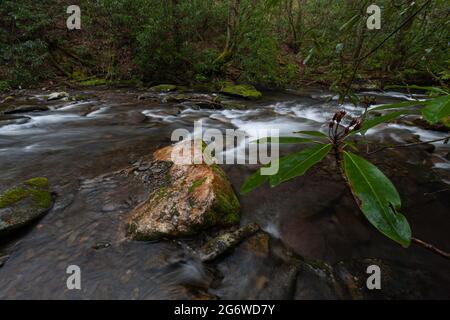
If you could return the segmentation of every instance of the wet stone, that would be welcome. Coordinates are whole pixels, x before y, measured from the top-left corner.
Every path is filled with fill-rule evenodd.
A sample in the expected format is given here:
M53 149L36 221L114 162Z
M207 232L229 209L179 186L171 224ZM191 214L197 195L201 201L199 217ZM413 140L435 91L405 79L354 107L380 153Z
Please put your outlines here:
M161 186L158 190L152 193L146 201L142 203L131 212L128 222L127 229L129 236L136 240L153 240L164 237L176 237L196 234L200 231L215 226L228 226L239 222L239 215L240 205L231 185L222 169L216 165L209 166L205 164L195 165L174 164L170 161L172 152L177 152L177 148L183 145L175 145L158 150L153 154L156 164L166 162L171 163L170 169L163 174L166 184ZM195 146L189 141L190 148Z
M48 181L46 178L34 178L28 180L21 184L6 190L0 195L0 237L8 235L12 232L29 224L41 217L48 212L53 205L54 200L52 195L49 190Z
M103 249L110 247L112 245L108 242L99 242L95 244L91 247L96 250Z

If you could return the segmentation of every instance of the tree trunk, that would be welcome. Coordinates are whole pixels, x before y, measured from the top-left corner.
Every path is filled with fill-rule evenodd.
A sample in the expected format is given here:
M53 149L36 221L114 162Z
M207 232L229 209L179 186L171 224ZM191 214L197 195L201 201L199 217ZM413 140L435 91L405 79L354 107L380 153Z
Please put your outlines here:
M230 60L234 50L237 33L237 30L239 26L239 14L240 0L229 0L229 5L227 27L227 34L225 46L222 52L216 60L215 63L223 64Z

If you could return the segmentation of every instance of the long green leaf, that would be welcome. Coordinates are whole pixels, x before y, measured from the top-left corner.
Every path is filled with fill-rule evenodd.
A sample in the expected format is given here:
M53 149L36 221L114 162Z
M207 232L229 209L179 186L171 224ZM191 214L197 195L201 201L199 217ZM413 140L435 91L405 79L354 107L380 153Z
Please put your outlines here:
M379 110L395 109L399 109L408 107L417 106L423 104L424 104L424 102L418 101L405 101L401 102L392 104L386 104L371 108L368 110L369 112Z
M446 117L450 115L450 95L442 96L441 97L435 98L428 102L426 107L422 109L422 113L423 117L431 123L435 123Z
M293 133L307 135L317 137L325 137L326 139L327 135L319 131L297 131Z
M250 176L241 187L240 192L242 195L246 194L249 192L265 183L269 178L269 176L265 175L261 175L261 169L258 169L255 173Z
M441 88L432 86L428 86L408 85L389 85L391 86L386 86L385 89L396 88L403 88L412 89L423 90L437 93L447 95L450 93L446 91Z
M283 182L291 179L295 177L303 175L307 170L320 161L330 152L332 146L333 145L329 144L324 145L317 145L289 155L274 161L278 161L279 169L278 173L269 177L271 187L275 187Z
M368 220L373 225L383 234L405 247L409 246L411 242L411 229L406 219L401 213L397 212L401 206L401 199L396 189L390 180L374 165L362 158L349 152L344 152L344 158L343 165L345 174L348 180L353 194L359 201L358 205L360 206L361 210Z
M388 122L401 116L407 114L414 113L411 111L395 111L397 112L392 112L381 116L375 117L371 119L364 121L363 126L358 130L353 131L349 134L352 135L361 132L365 132L369 129L378 125L382 123Z
M282 137L274 138L270 137L266 137L253 141L252 142L260 144L263 143L271 143L276 142L282 144L290 144L305 143L314 142L313 140L308 138L290 137Z

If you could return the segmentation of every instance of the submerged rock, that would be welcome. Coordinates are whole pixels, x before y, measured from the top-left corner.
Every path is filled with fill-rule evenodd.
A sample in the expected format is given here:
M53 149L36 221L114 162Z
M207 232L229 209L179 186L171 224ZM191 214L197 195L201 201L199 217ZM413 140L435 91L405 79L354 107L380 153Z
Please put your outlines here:
M246 238L252 235L258 231L260 227L256 224L252 223L232 232L226 233L219 236L210 241L203 246L200 250L200 260L204 262L212 261L234 247Z
M0 125L18 124L22 124L27 122L31 119L28 117L24 116L6 115L0 115Z
M53 199L49 190L48 181L46 178L35 178L25 181L22 185L6 190L0 197L0 237L5 235L16 229L24 226L44 215L53 205Z
M70 95L66 92L54 92L47 96L47 100L49 101L54 100L58 100L64 98L68 98L69 96Z
M231 185L222 169L216 165L198 164L178 164L174 163L166 173L169 177L168 183L151 194L148 199L133 210L128 222L128 234L135 240L154 240L163 237L173 237L191 235L199 231L215 225L229 225L239 222L240 205ZM170 146L159 150L154 153L154 159L163 162L171 162L171 156L174 146Z
M226 84L225 84L221 90L221 93L228 95L235 96L247 99L257 99L262 97L262 93L257 90L252 86L250 85L235 85L228 83Z
M10 110L5 111L4 114L16 114L20 113L37 112L48 111L49 109L49 107L48 106L40 105L27 105L23 106L19 106L14 108Z

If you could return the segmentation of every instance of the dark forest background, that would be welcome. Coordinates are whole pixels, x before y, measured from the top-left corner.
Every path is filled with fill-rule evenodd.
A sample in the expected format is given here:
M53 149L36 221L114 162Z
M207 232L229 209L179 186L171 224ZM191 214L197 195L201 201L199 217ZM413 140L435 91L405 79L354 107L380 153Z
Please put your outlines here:
M62 79L90 84L118 81L209 85L226 80L266 87L298 86L313 83L324 84L338 91L352 84L364 83L379 86L388 83L436 83L441 85L449 80L449 45L450 37L449 4L447 0L344 0L165 0L81 0L77 1L49 0L1 0L0 5L0 90L32 86L44 81ZM365 9L371 4L378 4L382 10L380 30L367 30L366 23L368 16ZM67 5L78 4L81 9L81 30L67 30Z

